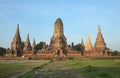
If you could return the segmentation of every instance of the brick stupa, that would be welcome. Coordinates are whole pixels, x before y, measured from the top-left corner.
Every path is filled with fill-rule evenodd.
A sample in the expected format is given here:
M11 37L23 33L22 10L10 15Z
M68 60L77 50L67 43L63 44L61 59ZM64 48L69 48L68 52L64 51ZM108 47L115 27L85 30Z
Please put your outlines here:
M54 33L51 39L50 44L47 49L48 51L53 53L55 57L60 56L61 57L65 57L67 54L69 47L67 43L66 37L64 35L63 23L61 19L59 18L55 21L54 28Z
M14 54L16 56L21 56L22 54L21 50L22 50L21 38L20 35L19 28L19 24L17 24L17 27L16 32L14 36L12 43L11 41L11 46L12 54Z
M106 44L102 35L100 25L98 27L98 32L95 44L94 45L94 50L98 52L99 51L100 52L101 51L105 51L106 49Z
M31 51L32 49L29 37L29 35L28 33L26 40L26 42L25 42L23 50L26 51Z
M90 34L89 33L86 41L85 50L87 52L91 52L93 49L90 38Z

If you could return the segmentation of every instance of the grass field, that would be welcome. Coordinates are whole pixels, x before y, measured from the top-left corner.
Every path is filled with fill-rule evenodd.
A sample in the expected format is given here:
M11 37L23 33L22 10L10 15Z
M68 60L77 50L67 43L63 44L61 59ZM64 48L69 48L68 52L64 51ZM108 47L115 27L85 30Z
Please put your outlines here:
M75 60L59 61L51 62L43 60L42 61L40 60L0 60L0 78L12 78L15 77L13 76L26 71L26 73L18 77L19 78L120 78L120 60L113 59L115 60L109 59L111 60Z
M10 78L16 75L21 73L26 72L33 69L34 68L48 62L49 61L42 60L44 61L39 60L41 61L36 60L38 61L32 60L0 60L0 78Z
M70 65L70 67L71 65L73 69L79 72L83 75L84 75L85 78L120 78L120 60L85 60L87 61L83 60L85 61L80 60L82 61L68 60L70 61L66 61L66 64Z

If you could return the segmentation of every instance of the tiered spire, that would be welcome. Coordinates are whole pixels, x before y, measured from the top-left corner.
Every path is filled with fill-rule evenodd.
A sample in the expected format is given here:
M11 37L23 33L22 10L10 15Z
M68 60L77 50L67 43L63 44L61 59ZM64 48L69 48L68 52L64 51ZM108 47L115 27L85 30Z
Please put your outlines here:
M106 49L106 42L105 44L104 39L102 35L100 25L98 25L98 32L95 44L94 45L94 49L97 51L101 51Z
M63 23L61 19L59 18L55 21L54 30L54 37L62 37L64 35L63 28Z
M36 50L35 49L36 43L35 44L35 40L34 38L32 45L32 51Z
M52 53L56 55L54 56L63 56L61 55L66 56L67 52L69 48L69 46L67 44L66 37L64 36L63 23L61 19L59 18L55 21L54 28L54 33L52 38L51 39L51 40L50 44L46 50L49 50L47 51L54 52Z
M83 41L83 37L81 40L81 51L84 52L85 48L84 42Z
M92 51L93 49L90 38L90 37L89 33L88 35L85 47L85 51Z
M17 27L16 32L14 36L13 40L11 44L11 49L15 51L22 49L21 48L21 39L19 29L19 24L17 24Z
M28 33L25 44L24 45L24 50L27 51L31 51L31 45L29 37L29 35Z
M17 24L17 27L16 32L14 37L16 37L20 38L19 28L19 24Z
M85 47L83 40L83 39L82 37L81 42L82 47Z

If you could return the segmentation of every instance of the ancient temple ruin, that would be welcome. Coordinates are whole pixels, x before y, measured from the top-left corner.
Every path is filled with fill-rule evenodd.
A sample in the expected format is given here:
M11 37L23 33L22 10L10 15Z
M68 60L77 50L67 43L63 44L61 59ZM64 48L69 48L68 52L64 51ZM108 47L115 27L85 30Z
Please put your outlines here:
M21 56L22 54L22 50L21 52L22 48L21 39L19 29L19 24L17 24L17 27L16 32L14 36L13 41L11 43L11 50L13 55L16 56Z
M32 45L32 51L35 52L35 49L36 43L34 38Z
M95 44L94 43L94 47L95 51L101 51L106 49L106 42L105 44L104 39L101 32L100 25L98 27L98 32Z
M25 44L24 42L24 46L23 50L26 51L31 51L32 49L29 37L29 35L28 33L26 40Z
M58 56L65 57L66 56L68 51L69 47L67 43L66 37L64 35L63 23L61 19L59 18L55 21L54 28L54 33L51 39L50 44L47 49L47 51L52 52L56 58Z
M93 49L90 38L90 34L89 33L86 41L85 50L87 52L91 52Z
M94 45L94 51L97 52L102 52L104 54L109 54L109 51L110 49L106 47L106 44L103 37L100 26L99 24L98 28L98 32L95 44Z
M95 44L94 43L94 47L93 48L90 38L90 37L89 33L86 41L86 42L85 46L82 38L80 45L81 49L80 51L74 50L74 43L71 44L73 45L68 45L67 42L67 40L64 34L64 29L62 20L59 18L55 21L54 26L54 31L53 35L50 40L50 44L46 46L46 44L44 41L43 47L41 51L36 51L35 46L36 46L35 39L33 40L32 47L31 45L29 37L29 33L27 36L25 43L22 43L21 40L19 29L19 24L17 24L17 27L16 32L13 38L13 40L11 44L11 49L7 50L8 52L7 51L6 56L8 53L8 57L11 53L12 55L12 56L29 57L38 56L39 58L39 56L51 58L65 58L71 56L99 56L108 55L108 54L110 50L110 49L106 47L106 44L102 35L101 29L100 28L100 24L98 27L98 32Z

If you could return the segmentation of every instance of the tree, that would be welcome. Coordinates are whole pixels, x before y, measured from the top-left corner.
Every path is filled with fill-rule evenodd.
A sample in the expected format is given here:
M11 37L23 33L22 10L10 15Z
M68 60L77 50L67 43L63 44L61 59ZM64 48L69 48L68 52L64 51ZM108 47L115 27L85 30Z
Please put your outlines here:
M82 45L80 44L75 44L77 45L73 46L73 50L81 51L82 49Z
M42 49L43 47L44 42L41 41L40 43L36 44L35 48L36 50L37 51Z
M119 55L119 51L116 50L110 53L112 54L110 55L114 56L118 56Z
M4 56L6 52L6 49L2 47L0 47L0 56Z

